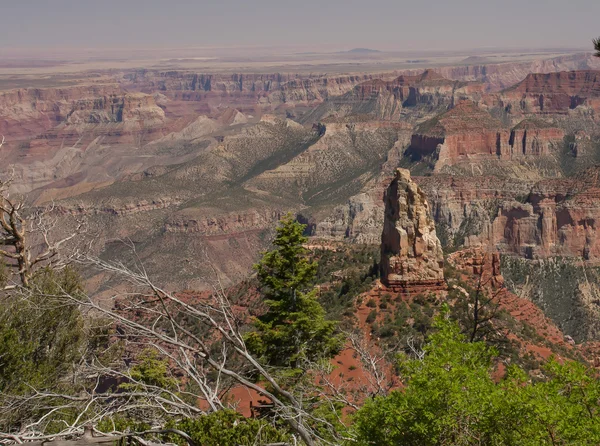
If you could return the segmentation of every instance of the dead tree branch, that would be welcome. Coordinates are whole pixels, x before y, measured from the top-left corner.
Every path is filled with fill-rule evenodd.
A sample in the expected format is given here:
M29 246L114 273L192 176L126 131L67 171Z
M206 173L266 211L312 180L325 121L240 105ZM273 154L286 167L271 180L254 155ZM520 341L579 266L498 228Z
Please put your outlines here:
M84 263L108 273L118 275L132 287L134 291L113 296L112 305L102 305L87 296L67 296L75 305L110 319L119 327L122 339L130 345L149 346L157 350L181 371L199 390L199 397L206 402L212 412L225 407L220 397L224 379L228 379L259 394L272 402L277 410L278 416L308 445L315 445L315 435L308 422L313 419L294 394L282 387L275 378L247 349L239 327L240 323L233 310L224 291L217 287L210 298L202 299L176 295L161 288L153 283L142 266L133 270L120 263L114 263L88 257ZM232 366L234 357L236 362L244 364L242 368ZM249 376L262 377L263 383L257 382ZM222 346L217 350L213 349L215 342ZM203 333L192 327L203 327Z
M19 279L20 283L12 281L4 289L12 289L19 285L26 287L30 287L32 277L35 271L46 266L59 267L65 264L68 256L64 256L64 247L71 240L87 231L86 221L82 219L77 221L75 229L61 238L54 238L55 231L58 221L55 212L54 203L44 208L32 210L25 205L24 199L12 197L9 191L12 181L12 177L4 181L0 180L0 260L4 260L7 265Z

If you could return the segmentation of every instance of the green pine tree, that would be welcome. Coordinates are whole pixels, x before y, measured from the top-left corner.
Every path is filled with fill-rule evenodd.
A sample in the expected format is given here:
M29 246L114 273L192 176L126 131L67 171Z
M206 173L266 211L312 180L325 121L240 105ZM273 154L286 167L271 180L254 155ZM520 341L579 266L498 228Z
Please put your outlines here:
M325 311L317 299L317 291L313 284L317 268L316 262L311 262L307 257L307 251L303 245L307 240L303 233L306 226L297 222L289 214L282 219L278 228L273 250L265 253L255 268L267 308L266 313L256 319L254 323L255 330L247 336L247 344L251 351L273 366L290 367L296 368L303 360L316 361L322 358L330 358L338 352L342 345L341 336L335 335L337 323L325 320Z

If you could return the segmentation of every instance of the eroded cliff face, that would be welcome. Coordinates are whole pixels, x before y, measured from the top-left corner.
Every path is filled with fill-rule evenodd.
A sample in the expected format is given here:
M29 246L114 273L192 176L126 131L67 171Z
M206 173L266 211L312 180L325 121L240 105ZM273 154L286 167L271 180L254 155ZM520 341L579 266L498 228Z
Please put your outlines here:
M402 75L390 81L385 81L380 79L364 82L353 89L357 98L364 101L386 93L393 95L394 99L402 106L414 106L420 104L426 104L433 107L444 105L450 105L455 101L470 97L474 97L483 93L484 85L474 82L463 82L447 79L432 70L426 70L422 73L417 75Z
M549 179L534 183L526 180L510 180L497 178L447 179L443 184L442 179L428 178L419 179L431 202L438 227L442 227L445 233L444 238L450 246L490 247L506 254L515 254L523 258L536 259L558 256L595 262L600 261L600 241L597 232L600 216L598 168L592 168L575 179Z
M597 231L600 224L600 180L600 169L596 167L588 170L574 179L550 179L539 181L494 177L455 177L447 175L436 175L424 177L415 177L410 181L419 185L419 191L427 197L428 209L437 227L437 235L444 245L450 248L466 247L492 250L529 259L541 259L559 256L587 261L593 264L600 261L600 238ZM335 208L328 217L315 223L315 233L317 237L345 240L356 243L377 244L376 228L386 224L386 211L380 200L386 190L382 183L372 182L363 192L351 198L347 204Z
M509 145L511 149L511 157L516 158L520 156L545 156L550 155L555 152L555 148L563 142L565 135L564 130L553 126L543 121L528 119L520 123L511 130Z
M279 221L285 214L283 210L262 207L238 212L231 212L225 213L218 209L186 209L172 214L165 223L164 230L171 233L199 234L208 237L227 237L248 232L259 232L263 230L270 230L275 227Z
M164 110L157 105L154 96L138 93L128 93L113 85L108 84L95 86L81 86L66 88L29 89L13 90L0 93L0 133L5 135L7 139L3 156L15 155L21 162L24 158L44 156L50 158L62 147L81 147L90 143L100 137L114 143L141 142L138 137L143 131L148 140L165 130L167 126Z
M333 209L328 211L326 215L315 221L313 235L320 239L344 240L351 243L377 245L381 243L381 230L384 218L384 193L389 184L389 176L384 179L379 177L370 181L359 194L350 197L346 203L337 206Z
M32 132L43 132L61 123L72 124L80 124L119 123L143 120L153 124L164 120L164 112L156 103L152 96L138 93L133 94L127 93L115 85L103 85L99 86L83 86L66 88L29 89L11 90L0 94L0 131L14 139L23 136L32 136Z
M202 112L207 113L222 104L227 104L245 111L250 111L256 108L272 110L280 106L312 105L320 103L328 98L345 94L358 84L371 79L375 76L369 74L332 76L326 75L309 75L273 73L269 74L210 74L192 73L185 71L155 71L145 70L127 74L123 80L123 85L129 89L148 93L159 92L175 102L195 102L203 104Z
M165 118L164 111L157 105L153 96L140 93L129 93L117 95L80 99L74 102L72 106L72 110L68 113L65 120L67 124L76 124L125 123L133 121L142 122L148 125L160 124Z
M437 237L434 222L430 215L429 206L424 193L412 180L409 171L404 169L397 169L395 176L385 193L384 199L385 209L383 230L381 240L381 259L382 281L387 286L404 290L435 289L444 286L444 276L443 269L444 261L441 243Z
M526 78L516 85L502 92L499 99L500 105L515 112L542 114L567 114L568 111L580 106L588 107L596 111L600 111L600 71L584 70L580 71L567 71L548 73L529 73Z
M435 70L443 76L452 79L483 82L490 91L498 91L512 86L526 78L531 73L551 73L563 71L600 69L600 59L596 58L590 53L580 53L532 61L467 65L459 67L442 67Z
M472 82L464 82L447 79L432 70L426 70L416 75L400 75L392 80L374 79L359 84L346 94L338 97L331 97L323 104L302 118L306 122L323 120L331 116L335 117L355 115L368 116L372 119L383 121L387 120L396 121L413 122L416 117L447 109L464 100L478 100L482 97L484 88L483 84Z
M598 234L598 227L600 223L600 184L592 179L593 174L597 178L598 167L587 171L583 179L551 181L546 180L534 185L526 202L521 206L505 206L494 221L490 235L493 241L498 240L498 245L504 245L506 250L528 258L542 258L554 256L561 256L593 261L600 261L600 238Z
M463 101L451 109L417 126L412 136L409 152L414 159L431 158L435 164L435 172L455 173L453 166L468 166L473 172L482 173L477 163L496 162L503 168L510 167L510 161L539 158L555 155L562 146L566 131L548 122L529 118L523 120L512 129L483 109L471 101Z

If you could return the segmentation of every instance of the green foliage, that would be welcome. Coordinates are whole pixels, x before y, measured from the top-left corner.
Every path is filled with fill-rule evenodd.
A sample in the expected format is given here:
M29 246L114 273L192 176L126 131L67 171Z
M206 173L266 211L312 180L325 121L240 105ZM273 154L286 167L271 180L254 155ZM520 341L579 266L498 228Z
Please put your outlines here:
M371 310L367 316L366 321L367 324L371 324L372 323L376 320L377 316L377 310L373 309L374 310Z
M523 421L516 416L515 425L521 432L524 438L537 439L548 444L575 444L579 445L592 444L596 445L600 443L600 386L597 374L579 362L569 362L562 364L553 359L543 369L550 379L527 386L523 385L523 379L513 380L512 387L508 387L505 403L512 409L520 409L528 415Z
M299 292L307 291L316 274L317 264L308 260L306 249L303 244L307 242L304 232L306 226L299 223L289 214L282 218L279 226L276 230L277 234L273 242L275 249L264 254L262 259L255 267L265 298L275 301L283 301L285 305L293 307L295 302L294 297Z
M26 398L35 390L66 394L76 393L80 383L75 383L73 371L85 354L94 354L95 349L101 347L102 353L98 353L97 357L102 357L112 350L108 346L107 328L92 322L85 324L79 309L66 297L67 293L73 297L82 292L82 281L75 270L68 268L58 271L46 267L34 274L29 289L14 289L5 293L0 301L0 399L7 404L21 398L21 403L0 416L0 430L11 431L29 420L37 418L63 403L59 400L47 399L44 405L36 405L34 401L30 404ZM62 429L64 422L72 422L77 415L72 409L56 410L51 412L40 429L49 433Z
M146 431L151 429L151 426L147 423L138 421L126 416L120 415L115 415L115 416L104 418L94 427L99 431L105 433L119 432L123 433L140 432Z
M174 427L190 435L197 445L208 446L218 446L261 445L265 444L290 442L291 438L284 430L263 420L245 418L233 410L222 410L192 419L188 419L172 424L167 427ZM170 435L165 439L183 446L188 444L180 436Z
M312 254L312 258L318 262L317 273L315 283L324 285L320 293L320 302L326 310L328 319L341 320L346 329L351 328L351 318L354 314L355 303L357 296L371 288L373 281L379 276L379 267L377 261L379 254L379 248L369 245L352 245L336 250L315 250Z
M167 359L161 358L160 354L155 349L149 348L140 353L137 357L137 363L130 370L130 374L133 379L138 382L147 385L158 387L162 389L174 391L177 387L177 380L171 376L169 368L169 363ZM137 388L137 384L126 383L121 385L122 388L131 389Z
M416 445L457 444L459 429L474 428L484 421L471 400L485 393L489 377L491 357L484 344L467 344L461 334L459 327L443 318L438 318L435 326L440 330L431 336L425 349L426 355L423 361L409 359L404 357L400 364L400 370L406 378L406 390L393 392L386 398L380 398L370 401L359 412L356 418L356 428L362 443L385 445L399 444Z
M4 288L8 280L8 274L7 267L3 260L0 259L0 288Z
M149 389L145 386L150 386L150 392L156 394L159 389L164 389L160 396L166 401L173 400L172 393L192 404L196 403L189 395L177 393L179 381L171 373L168 359L162 358L159 352L153 348L147 348L138 354L133 365L129 368L129 374L132 379L118 385L112 390L116 393L127 392L137 393L137 408L131 411L122 412L103 419L97 426L98 430L105 433L116 432L139 432L152 429L147 420L152 420L161 424L174 421L173 419L155 408L152 404L145 404L147 400L144 395Z
M490 377L496 351L481 342L467 342L458 325L447 318L449 309L445 308L433 323L437 331L431 335L424 349L425 355L421 361L403 356L400 360L399 369L405 381L405 387L386 396L368 401L354 418L354 428L359 444L382 445L529 445L559 444L590 445L600 443L600 384L593 371L578 363L567 363L563 365L551 360L545 368L547 380L533 383L528 382L526 374L516 366L510 367L506 377L497 383Z
M262 292L268 309L265 314L255 319L254 330L247 335L247 344L251 351L262 358L271 365L296 367L303 359L314 361L324 357L331 357L340 350L341 338L335 335L336 323L325 319L325 311L316 298L316 290L312 286L318 265L308 260L306 250L303 245L307 239L303 234L305 227L288 215L281 220L274 243L275 249L264 254L262 259L255 267Z
M32 386L38 389L49 388L56 385L61 378L66 376L74 361L78 360L85 341L83 321L79 309L59 297L65 293L76 294L82 292L81 280L74 270L67 268L59 272L47 268L37 273L33 278L31 292L25 295L15 293L7 295L0 303L0 392L25 392Z

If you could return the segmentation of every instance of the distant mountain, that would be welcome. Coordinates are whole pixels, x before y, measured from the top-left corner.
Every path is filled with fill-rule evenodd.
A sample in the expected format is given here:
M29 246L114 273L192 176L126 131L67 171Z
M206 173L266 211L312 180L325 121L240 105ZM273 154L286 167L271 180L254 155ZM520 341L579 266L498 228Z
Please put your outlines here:
M491 60L487 57L483 56L470 56L460 61L464 63L474 64L478 64L489 63L490 61Z
M346 52L349 53L360 53L364 54L369 53L379 53L382 51L372 49L364 48L355 48L348 51Z

